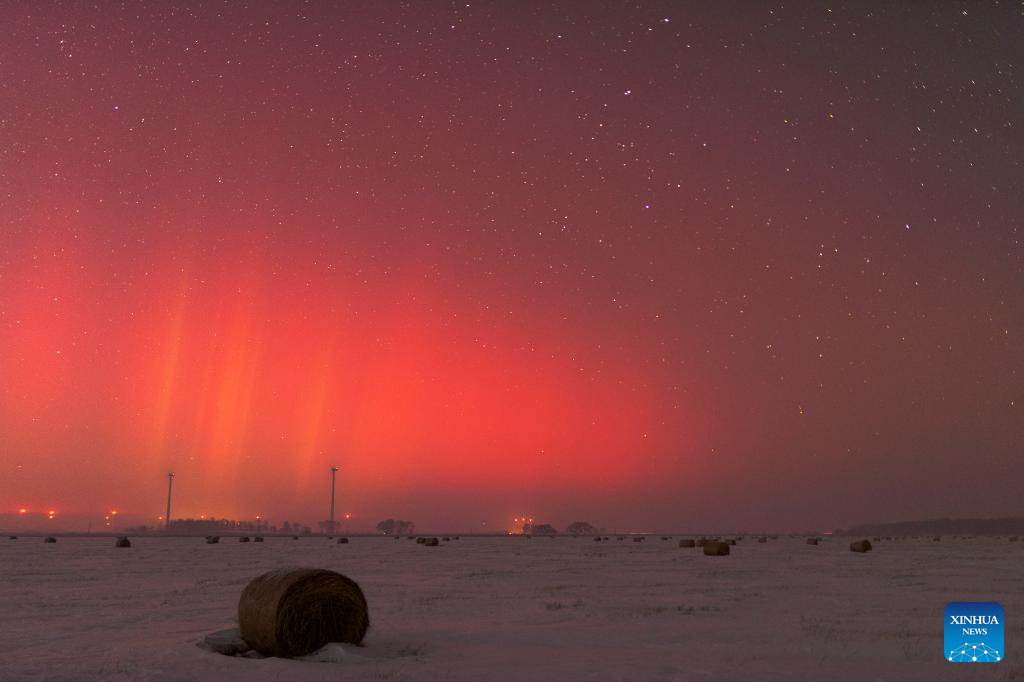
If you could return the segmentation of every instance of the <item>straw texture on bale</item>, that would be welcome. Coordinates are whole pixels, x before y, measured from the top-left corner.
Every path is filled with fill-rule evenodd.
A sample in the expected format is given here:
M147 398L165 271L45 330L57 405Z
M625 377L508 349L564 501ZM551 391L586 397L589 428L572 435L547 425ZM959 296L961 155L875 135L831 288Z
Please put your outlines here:
M679 548L693 548L697 545L693 539L679 539Z
M332 571L320 569L296 568L273 571L254 578L244 589L240 598L238 610L241 637L253 648L264 655L291 657L310 654L330 642L361 643L369 626L367 602L359 586L348 577Z
M818 545L819 541L817 538L807 538L806 540L806 544L811 545Z
M207 536L206 539L206 543L209 544L218 544L220 539L219 536Z
M120 548L131 548L131 543L127 536L119 536L115 543L115 547Z
M730 554L730 545L723 542L715 541L707 541L703 547L704 554L708 556L725 556Z
M851 552L856 552L861 553L868 552L872 551L872 546L870 542L866 539L864 540L856 541L851 543L850 548Z
M56 543L57 541L58 540L54 537L47 537L44 539L44 543Z

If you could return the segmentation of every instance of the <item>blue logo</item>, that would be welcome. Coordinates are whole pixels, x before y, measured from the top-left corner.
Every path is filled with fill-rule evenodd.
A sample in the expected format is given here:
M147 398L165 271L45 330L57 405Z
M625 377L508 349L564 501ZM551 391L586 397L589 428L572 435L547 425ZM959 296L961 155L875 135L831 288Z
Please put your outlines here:
M944 645L946 661L955 662L998 662L1004 659L1004 608L997 602L952 602L945 607Z

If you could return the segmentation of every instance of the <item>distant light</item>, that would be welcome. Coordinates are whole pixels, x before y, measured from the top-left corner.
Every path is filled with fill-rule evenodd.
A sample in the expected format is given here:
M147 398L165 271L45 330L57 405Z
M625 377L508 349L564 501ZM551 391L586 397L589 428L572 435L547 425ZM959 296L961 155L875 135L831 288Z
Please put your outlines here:
M111 513L111 515L117 515L118 513L118 511L116 510L112 510Z
M18 510L20 514L26 514L28 510L26 509L28 508L21 508Z
M346 513L344 516L345 519L351 519L352 517L352 513Z

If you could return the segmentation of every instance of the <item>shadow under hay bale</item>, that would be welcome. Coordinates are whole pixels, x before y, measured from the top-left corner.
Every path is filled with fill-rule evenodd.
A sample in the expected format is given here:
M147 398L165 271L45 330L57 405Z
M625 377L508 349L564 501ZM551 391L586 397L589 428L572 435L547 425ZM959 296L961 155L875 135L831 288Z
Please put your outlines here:
M207 536L206 539L206 544L218 544L220 540L220 536Z
M251 539L247 536L242 536L240 537L239 538L239 542L242 543L249 543Z
M259 543L263 543L265 539L261 536L255 536L252 541Z
M679 548L693 548L697 545L693 539L679 539Z
M703 553L707 556L725 556L730 554L730 547L727 543L716 541L707 541L703 547Z
M242 639L253 648L265 655L291 657L308 655L330 642L361 644L369 625L368 608L364 594L357 584L346 576L329 570L300 568L273 571L254 578L243 590L238 605L239 627Z
M850 551L853 552L863 553L872 551L872 546L870 542L866 540L855 541L850 544Z
M425 538L423 542L424 546L429 546L434 547L439 546L439 539L435 537L430 538Z
M131 543L127 536L121 536L116 539L115 546L117 548L131 548Z
M819 544L819 539L815 538L807 538L806 540L806 544L809 545L815 545L815 546Z
M342 538L338 538L337 543L338 544L349 544L349 538L345 537L340 537Z
M54 537L47 537L44 539L44 543L56 543L57 539Z

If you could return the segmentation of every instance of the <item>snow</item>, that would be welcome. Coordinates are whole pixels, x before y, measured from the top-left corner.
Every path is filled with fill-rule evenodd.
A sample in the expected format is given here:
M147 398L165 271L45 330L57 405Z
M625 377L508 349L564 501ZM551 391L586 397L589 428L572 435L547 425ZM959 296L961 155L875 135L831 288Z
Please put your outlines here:
M346 546L321 538L269 538L262 544L230 541L208 546L202 538L133 537L131 549L115 549L113 538L66 537L51 545L24 535L17 540L0 539L0 679L5 680L358 680L780 680L963 679L966 672L943 658L943 609L949 601L999 601L1006 608L1008 660L992 664L986 679L1024 679L1020 650L1024 645L1024 545L997 538L881 541L866 555L849 552L849 539L831 538L809 547L803 537L783 537L763 545L747 537L725 557L706 557L699 548L678 548L678 538L596 543L587 538L466 537L430 548L405 539L356 537ZM363 647L332 644L304 660L223 656L198 646L208 634L236 627L237 600L246 582L264 571L296 565L330 568L358 581L370 604L371 627Z

